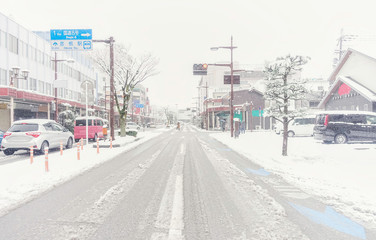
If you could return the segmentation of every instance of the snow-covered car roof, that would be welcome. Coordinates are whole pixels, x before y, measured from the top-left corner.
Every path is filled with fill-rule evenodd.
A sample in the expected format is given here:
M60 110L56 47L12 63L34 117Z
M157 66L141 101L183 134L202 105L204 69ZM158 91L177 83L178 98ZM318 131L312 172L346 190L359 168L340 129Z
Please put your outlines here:
M25 119L21 120L18 120L13 122L13 124L31 123L40 124L44 124L50 122L52 122L57 123L53 120L49 119Z

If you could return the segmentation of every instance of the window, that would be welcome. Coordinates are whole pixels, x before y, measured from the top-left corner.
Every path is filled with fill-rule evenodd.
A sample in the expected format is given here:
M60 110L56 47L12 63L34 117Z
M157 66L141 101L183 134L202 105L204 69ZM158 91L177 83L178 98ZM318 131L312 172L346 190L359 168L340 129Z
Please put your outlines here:
M53 128L51 123L45 123L47 124L43 124L43 128L44 127L46 131L53 131Z
M337 114L333 115L329 115L329 121L332 122L346 122L345 117L345 115L341 114Z
M30 86L30 90L36 91L37 89L37 80L33 78L29 78Z
M366 118L366 120L367 124L371 124L376 125L376 116L367 115Z
M51 124L52 126L53 131L63 131L63 127L57 124L53 123Z
M40 93L45 93L45 85L43 81L38 81L38 89Z
M18 54L18 39L14 36L10 34L8 34L8 50L13 53Z
M0 45L6 48L7 48L7 40L6 33L4 31L0 31Z
M81 120L76 120L76 126L86 126L86 119L79 119ZM88 126L92 126L92 120L90 119L88 119Z
M7 85L7 71L3 69L0 69L0 85Z
M350 115L346 116L346 121L354 124L365 124L366 122L366 117L365 115L355 114L354 115Z
M11 132L22 132L37 131L38 129L38 124L30 124L26 123L22 123L20 124L16 124L11 127L8 131Z
M50 83L46 83L45 86L46 90L46 94L49 95L51 95L51 84Z

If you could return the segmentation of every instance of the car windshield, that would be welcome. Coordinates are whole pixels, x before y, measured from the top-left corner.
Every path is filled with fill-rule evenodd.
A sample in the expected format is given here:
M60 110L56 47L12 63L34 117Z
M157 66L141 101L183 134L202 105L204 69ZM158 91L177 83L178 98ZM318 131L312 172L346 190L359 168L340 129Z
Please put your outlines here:
M79 119L81 120L76 120L76 126L86 126L86 119ZM88 126L92 126L92 120L90 119L88 119Z
M26 123L22 123L20 124L15 124L7 131L10 132L24 132L37 131L39 126L38 124Z

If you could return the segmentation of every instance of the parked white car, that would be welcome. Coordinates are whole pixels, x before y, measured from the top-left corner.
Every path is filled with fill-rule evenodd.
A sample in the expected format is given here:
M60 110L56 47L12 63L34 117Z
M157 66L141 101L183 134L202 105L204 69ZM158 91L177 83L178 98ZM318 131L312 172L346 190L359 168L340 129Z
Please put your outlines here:
M29 119L27 120L23 120L15 121L11 127L4 134L3 139L1 143L1 149L5 155L12 155L15 151L20 150L29 150L31 146L32 148L42 153L46 147L53 148L59 148L61 142L65 148L71 148L73 144L73 134L66 128L52 120L44 119Z
M127 122L126 125L126 129L133 129L140 130L141 127L137 124L133 122Z
M289 137L298 136L313 136L313 130L315 123L315 116L307 116L303 117L297 117L291 121L290 122L288 126L288 135ZM275 131L278 135L279 134L283 133L283 124L279 122L276 124Z

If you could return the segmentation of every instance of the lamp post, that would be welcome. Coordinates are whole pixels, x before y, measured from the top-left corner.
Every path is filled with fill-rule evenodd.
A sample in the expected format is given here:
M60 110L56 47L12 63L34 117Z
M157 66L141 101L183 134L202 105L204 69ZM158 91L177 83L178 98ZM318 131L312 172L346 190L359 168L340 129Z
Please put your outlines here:
M105 99L104 103L105 107L104 105L105 111L105 119L108 120L108 115L107 110L106 106L107 108L107 96L111 96L109 95L107 95L107 88L111 87L109 86L106 85L106 80L104 77L103 79L105 86L104 85Z
M112 138L112 140L115 140L114 131L114 94L115 90L114 85L114 55L113 46L115 41L112 36L109 39L105 40L91 40L94 42L102 42L106 43L110 45L110 134Z
M10 77L10 87L14 87L14 84L15 80L18 81L18 79L22 79L27 80L29 73L29 71L27 70L22 70L21 73L21 77L19 77L20 73L20 67L14 66L16 67L12 67L12 73ZM10 123L13 124L14 118L14 100L13 96L11 96L10 101ZM18 83L17 86L18 88Z
M86 133L86 144L88 144L88 83L92 84L93 87L93 83L92 82L88 80L85 80L81 83L81 87L85 82L85 106L86 110L85 113L86 125L85 123L86 127L85 126Z
M55 50L55 54L54 59L52 59L50 60L54 62L55 73L54 84L55 106L55 117L54 119L57 123L58 121L58 104L57 89L56 85L57 77L57 63L60 62L65 62L65 61L69 63L73 63L75 61L72 59L57 59L57 53Z
M209 64L207 65L221 66L225 66L230 67L231 81L231 89L230 106L230 112L231 130L231 136L232 138L234 133L233 118L233 114L234 116L233 109L233 81L234 83L233 75L234 71L233 66L233 49L238 48L235 46L233 46L233 38L231 35L231 44L230 46L226 46L212 47L211 50L214 51L218 50L220 48L226 49L230 49L231 53L231 60L230 64Z

